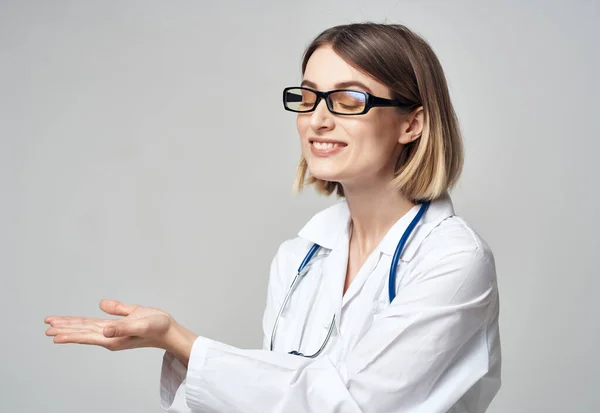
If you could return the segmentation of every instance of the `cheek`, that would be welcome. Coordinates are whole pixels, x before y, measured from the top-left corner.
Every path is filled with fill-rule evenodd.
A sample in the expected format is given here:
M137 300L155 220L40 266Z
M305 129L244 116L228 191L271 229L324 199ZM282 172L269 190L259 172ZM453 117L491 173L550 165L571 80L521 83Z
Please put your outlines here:
M379 165L387 165L394 156L398 145L397 132L397 128L386 119L376 118L362 124L347 125L346 131L351 138L355 151L352 153L358 157L355 163L361 163Z
M307 137L309 126L309 119L305 116L301 116L299 115L296 120L296 124L298 136L301 152L304 157L308 157L310 149L306 139Z
M359 149L374 153L386 152L389 148L394 146L395 140L393 128L389 127L388 123L384 123L380 119L374 118L367 121L348 123L344 125L345 134L349 137L352 143Z
M302 137L306 130L308 125L308 120L306 116L304 116L298 115L296 119L296 123L298 134L299 132L300 137Z
M379 118L374 124L375 126L372 134L377 137L380 146L384 147L388 152L398 145L399 133L400 130L395 118L389 111L381 110ZM388 109L386 108L378 108L381 109Z

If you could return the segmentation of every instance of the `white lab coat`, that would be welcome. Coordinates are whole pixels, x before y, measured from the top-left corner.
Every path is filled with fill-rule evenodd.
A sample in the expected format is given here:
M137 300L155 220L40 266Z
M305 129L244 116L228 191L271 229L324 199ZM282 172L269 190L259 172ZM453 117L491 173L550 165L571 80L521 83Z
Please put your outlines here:
M345 200L313 216L296 238L282 243L272 263L266 308L263 319L264 341L262 350L240 349L202 337L195 340L187 369L169 353L164 354L161 379L161 402L163 408L171 412L252 413L483 413L500 387L501 354L498 324L499 303L493 254L483 240L460 218L455 215L448 195L432 202L411 236L401 257L397 277L397 296L390 306L388 296L388 272L397 242L418 210L418 205L397 221L359 271L346 293L342 296L348 257L350 215ZM300 263L314 242L330 255L315 262L294 293L279 323L273 351L268 351L273 326L283 300ZM315 360L287 354L291 349L312 355L322 344L334 313L337 321L334 332L323 353Z

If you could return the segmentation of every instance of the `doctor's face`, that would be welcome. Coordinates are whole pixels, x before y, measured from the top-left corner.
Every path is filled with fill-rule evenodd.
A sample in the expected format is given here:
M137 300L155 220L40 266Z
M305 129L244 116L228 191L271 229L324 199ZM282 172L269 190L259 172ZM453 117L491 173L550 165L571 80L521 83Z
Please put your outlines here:
M346 191L387 183L393 179L395 164L402 148L403 132L408 127L407 116L401 114L395 107L373 107L364 115L338 115L330 112L323 98L313 112L297 114L297 126L301 142L302 153L307 162L310 173L319 179L341 183ZM307 64L303 79L302 85L322 92L337 89L350 89L368 92L378 97L391 99L392 97L388 87L353 67L336 54L330 47L321 47L312 54Z

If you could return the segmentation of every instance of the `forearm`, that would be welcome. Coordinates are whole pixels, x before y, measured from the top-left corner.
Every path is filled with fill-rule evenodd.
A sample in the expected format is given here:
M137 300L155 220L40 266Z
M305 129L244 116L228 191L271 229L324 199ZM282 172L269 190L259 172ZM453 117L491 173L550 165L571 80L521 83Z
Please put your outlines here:
M175 322L168 332L167 331L165 350L172 354L187 368L193 344L198 335L179 324Z

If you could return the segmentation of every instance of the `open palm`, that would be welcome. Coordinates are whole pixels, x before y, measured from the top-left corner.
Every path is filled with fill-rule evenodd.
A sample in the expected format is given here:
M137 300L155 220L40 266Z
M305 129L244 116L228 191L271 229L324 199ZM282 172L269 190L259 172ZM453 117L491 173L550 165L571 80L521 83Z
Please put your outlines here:
M145 347L165 348L165 336L174 322L173 318L167 313L159 309L137 305L128 305L115 300L102 300L99 307L108 314L120 316L124 318L108 319L66 316L50 316L45 318L44 322L52 326L46 330L46 336L54 336L54 344L76 343L101 346L113 351Z

